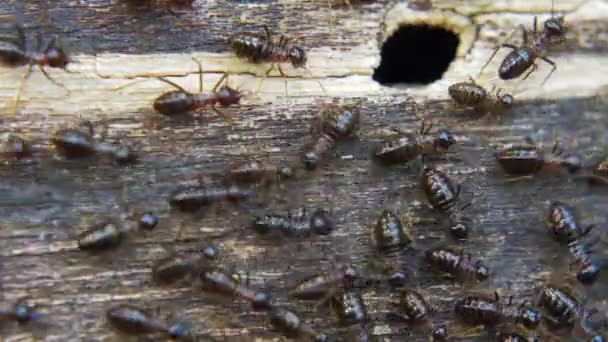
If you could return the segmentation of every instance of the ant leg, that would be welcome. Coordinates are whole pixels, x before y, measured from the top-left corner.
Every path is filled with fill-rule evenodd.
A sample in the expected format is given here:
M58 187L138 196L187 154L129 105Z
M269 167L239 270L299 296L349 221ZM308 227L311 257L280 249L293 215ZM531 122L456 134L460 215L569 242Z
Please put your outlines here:
M423 135L427 135L433 126L433 122L431 122L428 126L426 130L423 133Z
M538 32L537 27L537 16L534 16L533 25L533 32L536 34Z
M546 57L541 57L541 59L552 66L552 69L548 75L546 76L541 85L544 85L549 78L554 72L557 68L556 63Z
M272 41L272 36L270 31L267 26L268 25L264 25L263 28L266 34L266 37L269 43L273 42Z
M581 237L588 235L592 229L593 229L595 225L593 224L591 224L587 226L583 231L580 236Z
M185 93L190 93L187 91L183 88L177 84L169 80L162 77L158 77L159 80L173 86L174 87L181 91Z
M71 92L65 85L64 85L54 80L43 67L44 66L39 66L40 71L42 72L49 81L59 87L63 88L67 92L66 96L72 93Z
M526 80L530 75L532 73L537 70L538 67L537 64L533 64L530 70L522 79L522 81Z
M203 73L202 64L198 58L192 57L192 60L198 65L199 81L199 93L202 93L203 91Z
M213 90L212 91L214 94L217 90L217 89L222 82L226 79L227 79L228 75L229 74L225 73L223 75L214 86Z
M32 71L33 65L34 64L29 64L28 68L24 75L23 74L22 79L17 90L17 91L14 102L14 116L18 115L17 114L18 107L20 100L21 93L26 80L28 79Z
M212 110L213 111L221 117L231 125L233 125L234 122L233 121L232 116L220 110L213 105L210 106Z
M283 71L280 64L277 65L280 75L284 77L287 77Z

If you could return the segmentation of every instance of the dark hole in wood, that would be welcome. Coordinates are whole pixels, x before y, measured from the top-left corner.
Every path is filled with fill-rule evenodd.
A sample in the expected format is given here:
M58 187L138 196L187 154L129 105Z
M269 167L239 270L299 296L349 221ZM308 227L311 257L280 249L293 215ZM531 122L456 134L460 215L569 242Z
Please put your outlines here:
M381 64L374 70L373 79L381 84L409 83L428 84L440 79L455 57L460 40L457 34L443 27L425 25L406 25L401 27L391 36L384 43L381 50Z

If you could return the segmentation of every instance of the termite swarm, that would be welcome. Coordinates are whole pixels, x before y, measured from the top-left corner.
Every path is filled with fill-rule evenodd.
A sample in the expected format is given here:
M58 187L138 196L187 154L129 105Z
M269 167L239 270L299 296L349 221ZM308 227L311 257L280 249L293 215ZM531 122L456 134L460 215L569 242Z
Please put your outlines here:
M304 148L303 155L303 162L306 169L310 170L314 170L324 158L326 154L333 150L338 141L342 140L353 134L359 129L360 123L360 103L345 105L340 105L334 103L323 106L316 123L312 126L313 136L313 141Z
M241 99L246 95L244 92L232 88L225 84L220 88L220 85L228 78L228 74L224 74L214 86L211 93L203 93L203 72L201 63L198 59L192 58L197 63L199 71L199 93L191 93L175 83L160 76L158 79L172 86L177 89L163 94L154 101L153 106L156 111L167 116L173 116L208 107L218 115L228 122L232 124L232 116L217 108L216 106L227 107L234 105L239 104Z
M563 42L566 29L563 16L555 17L553 15L543 23L543 29L539 31L537 25L537 18L535 15L532 30L528 30L524 25L520 25L523 41L520 46L504 43L496 47L488 60L481 69L479 75L485 69L501 47L509 48L513 50L505 57L500 66L498 72L499 77L503 80L508 80L517 78L529 70L522 79L527 79L529 75L537 69L536 59L541 59L551 65L552 69L542 82L543 86L557 68L556 64L546 56L549 47ZM514 31L506 41L517 31Z

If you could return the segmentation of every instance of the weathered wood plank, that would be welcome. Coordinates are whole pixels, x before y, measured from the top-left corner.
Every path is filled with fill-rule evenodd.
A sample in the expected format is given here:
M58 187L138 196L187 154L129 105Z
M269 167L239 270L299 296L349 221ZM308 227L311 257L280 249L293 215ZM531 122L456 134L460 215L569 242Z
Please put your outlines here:
M220 231L236 230L254 215L270 208L275 212L304 205L330 208L339 220L338 229L330 236L302 241L273 241L249 234L217 240L226 258L249 273L253 287L268 288L279 302L288 304L284 285L296 275L330 269L335 261L348 259L368 270L372 260L381 260L369 243L369 228L383 208L439 220L423 203L417 189L417 166L382 169L369 160L369 147L378 140L382 128L391 126L414 132L423 118L444 126L469 145L464 154L479 156L479 163L470 164L457 151L436 162L472 192L475 201L469 213L476 223L470 239L461 244L450 241L442 223L419 223L409 228L417 243L402 255L385 259L398 260L415 272L408 285L426 290L437 309L435 320L453 324L452 307L464 287L433 274L420 260L423 249L442 242L461 246L482 259L497 273L481 288L518 293L537 283L544 272L568 269L564 249L545 233L542 212L545 199L577 200L584 213L584 221L605 225L605 191L590 191L586 186L560 177L544 177L508 184L492 159L492 150L501 144L519 142L528 134L548 146L558 137L572 150L600 152L608 143L607 100L593 95L606 90L605 38L587 27L603 32L608 12L603 1L556 1L556 9L567 12L573 26L566 46L557 52L558 71L543 89L538 87L544 72L517 87L506 84L524 102L497 121L474 121L455 110L447 100L446 86L478 71L494 44L519 23L530 25L532 14L548 14L550 3L529 5L527 1L434 1L436 7L449 13L454 6L476 26L494 20L497 26L482 25L469 54L460 56L440 81L428 86L381 87L370 78L379 61L379 39L384 33L380 24L393 3L382 1L358 5L353 13L346 8L325 11L326 1L197 1L192 11L179 10L176 17L161 9L143 13L119 1L15 2L0 5L0 14L22 13L29 27L60 35L80 63L74 65L74 75L52 71L52 75L72 92L67 96L36 71L26 84L18 116L2 115L1 134L15 133L28 135L48 148L48 136L59 127L73 124L77 119L108 120L110 140L124 135L141 149L141 163L121 169L103 161L71 162L50 158L31 163L7 161L0 166L0 286L3 302L27 294L62 326L48 335L48 341L120 340L104 323L105 310L113 304L128 302L152 308L159 306L164 318L173 313L191 320L197 332L210 332L221 340L235 340L239 336L275 339L264 316L250 312L244 303L220 301L188 287L161 288L151 283L150 266L170 248L182 251L197 249ZM193 216L171 211L165 199L174 188L201 175L220 173L227 161L254 156L275 160L296 159L303 145L309 141L309 124L326 96L364 97L361 137L340 146L341 157L314 173L304 174L284 192L282 201L262 196L251 204ZM190 121L167 120L152 112L151 101L168 88L164 83L146 79L120 91L111 90L142 74L167 75L188 89L198 88L192 55L203 59L207 91L223 72L231 73L231 81L245 89L255 89L266 67L253 67L235 59L225 48L226 32L250 31L264 25L306 38L302 46L311 49L309 73L298 71L287 81L288 97L284 96L284 78L266 78L260 91L234 110L237 121L233 127L212 116ZM132 235L127 248L109 255L97 256L74 251L73 239L86 223L135 209L151 210L161 215L161 225L153 232ZM375 334L416 341L427 340L427 335L404 324L386 324L382 316L396 297L384 290L364 292L372 316ZM336 319L329 309L312 310L310 303L293 302L288 303L320 330L337 333ZM23 70L2 69L0 99L10 110L15 84ZM586 289L590 302L605 315L607 307L605 275L594 288ZM7 341L29 341L29 330L5 326L0 332ZM419 103L416 112L402 104L410 94ZM322 25L336 14L336 27ZM180 242L173 241L180 227L185 228ZM596 254L603 260L607 256L603 245ZM321 92L319 81L329 94Z

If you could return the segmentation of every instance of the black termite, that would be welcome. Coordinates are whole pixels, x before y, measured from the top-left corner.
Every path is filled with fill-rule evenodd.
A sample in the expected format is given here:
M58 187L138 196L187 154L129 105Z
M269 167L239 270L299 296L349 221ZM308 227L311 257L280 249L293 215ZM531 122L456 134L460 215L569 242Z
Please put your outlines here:
M564 154L557 141L554 145L550 157L545 157L543 152L531 139L527 139L527 143L522 145L517 145L509 147L497 152L495 156L498 163L506 173L514 175L532 175L544 170L552 173L556 173L565 169L568 173L573 174L580 170L582 166L582 161L580 157L574 154Z
M9 67L16 67L28 65L26 73L24 74L15 99L15 104L19 103L20 94L24 83L30 75L34 65L38 65L40 70L50 82L65 89L65 87L53 79L48 73L45 67L58 68L67 71L67 65L72 61L62 49L56 46L56 38L43 40L42 36L38 35L36 47L31 47L27 44L25 33L20 23L16 24L17 35L17 40L0 40L0 64Z
M497 292L494 299L488 299L481 296L467 296L456 303L455 308L456 315L463 321L469 324L477 325L481 324L488 325L495 325L503 323L521 324L529 329L535 329L539 324L541 320L541 314L525 303L519 304L513 304L511 297L508 303L501 303Z
M314 141L306 146L303 152L303 162L305 167L310 170L315 169L326 154L334 148L337 142L353 134L359 129L360 123L360 107L358 103L351 105L341 105L333 104L325 105L319 116L315 125L313 125L313 131L315 132Z
M34 306L28 304L26 298L21 298L13 304L8 306L0 306L0 321L11 321L16 322L21 325L40 320L43 316L35 310Z
M236 35L230 39L231 48L238 57L247 59L250 63L271 63L271 66L266 73L267 76L276 65L281 75L285 76L280 63L289 63L295 68L304 68L307 61L307 57L305 52L302 48L290 43L290 39L288 37L281 35L278 44L274 42L272 36L268 27L264 26L264 34L240 34Z
M231 165L227 168L225 177L228 182L232 182L240 184L251 184L271 182L274 180L282 180L291 178L294 174L294 170L288 166L281 166L272 164L261 160L253 159Z
M449 131L445 130L439 131L437 134L429 135L432 124L425 127L425 123L423 120L419 133L416 138L413 138L401 135L390 139L380 144L373 152L373 156L379 161L386 164L397 164L410 162L423 155L437 155L447 152L450 147L456 143L455 139Z
M294 212L290 212L286 215L281 215L273 214L257 217L253 221L250 226L251 229L261 234L266 234L275 232L281 235L293 237L300 237L309 236L312 234L325 235L329 234L334 230L335 226L334 222L329 212L320 208L308 211L305 207Z
M270 297L267 293L256 291L242 284L240 280L236 278L234 274L231 274L225 270L218 268L210 268L202 271L200 275L200 279L203 291L210 292L232 298L239 298L245 300L251 304L253 309L258 311L265 310L270 310L273 306Z
M325 297L340 288L350 287L357 279L361 278L360 274L352 265L346 264L337 269L332 272L314 275L305 279L299 283L289 291L289 296L300 299L321 299Z
M544 309L548 314L544 316L549 322L553 324L558 328L570 328L578 321L584 318L585 314L582 304L572 295L568 289L558 287L551 285L544 285L541 290L538 297L538 305Z
M481 112L488 113L510 109L514 103L514 99L512 95L508 94L501 94L501 89L496 90L496 94L492 94L495 90L488 91L471 78L469 82L461 82L450 85L448 89L448 92L450 96L459 106L472 107Z
M9 158L19 160L32 158L34 151L34 149L30 141L18 136L10 134L7 139L3 145L0 154L3 158Z
M395 213L389 210L383 210L377 222L373 227L372 232L372 237L377 249L383 251L387 251L399 249L411 243L411 239L405 232L400 219Z
M79 235L77 240L78 248L85 251L101 251L115 248L119 246L124 239L128 230L117 223L112 221L104 221L103 223L97 224L86 230Z
M107 320L111 327L124 334L135 336L145 336L162 334L174 340L188 340L193 339L189 330L183 323L171 325L155 317L145 310L135 306L126 304L121 304L108 309L106 316Z
M338 317L340 323L344 325L351 325L359 323L365 323L368 319L367 308L362 296L359 292L353 289L347 289L349 290L337 292L330 300L330 305L332 309Z
M500 48L505 47L513 50L505 57L500 66L498 72L499 77L503 80L507 80L514 79L520 76L529 69L523 79L524 80L533 72L537 69L536 60L539 58L551 65L552 69L542 82L545 83L557 68L556 64L551 60L546 57L547 49L549 46L563 42L566 29L564 25L564 17L552 17L544 22L542 31L538 31L537 24L537 17L534 17L533 30L527 30L525 26L521 25L518 27L521 29L523 41L520 46L504 43L495 48L489 59L481 69L480 74L494 57ZM527 36L531 34L532 37Z
M120 164L134 162L137 158L135 153L130 147L125 144L111 144L97 141L94 136L95 131L92 122L84 121L78 127L59 129L50 139L55 148L58 153L68 159L75 159L90 158L97 155L105 155L109 156L115 161Z
M176 190L170 195L169 200L170 205L184 211L195 211L203 207L222 201L240 201L249 198L254 192L252 188L240 186L236 184L230 185L219 183L217 184L203 184L199 186L185 188Z
M467 207L457 208L456 205L460 195L461 189L460 185L455 183L443 172L434 168L425 166L420 177L420 185L424 192L428 201L434 209L446 215L450 223L449 231L455 237L461 239L467 237L470 229L468 224L464 222L466 218L462 217L462 210Z
M153 106L156 111L167 116L173 116L182 114L209 106L213 111L229 123L232 123L232 117L228 114L220 110L216 106L228 107L232 105L239 104L241 99L246 95L244 92L234 89L225 84L219 89L220 85L227 79L228 75L224 74L213 87L212 92L208 94L203 93L202 68L201 62L193 58L198 65L199 69L199 93L191 93L175 83L164 78L160 77L158 79L178 89L165 93L160 96L154 101Z
M293 312L284 308L276 307L270 312L270 320L272 327L281 333L286 337L297 339L303 339L318 342L324 342L329 341L328 337L324 334L319 333L316 331Z
M577 279L584 284L591 284L597 279L601 268L591 259L591 252L588 245L585 244L580 240L592 230L593 224L584 228L580 225L576 216L573 208L565 203L558 201L553 201L550 205L548 214L546 220L546 224L555 239L560 242L567 243L570 251L575 259L574 263L578 265Z
M473 260L470 255L465 255L463 251L457 252L450 249L438 247L425 251L425 257L428 263L438 270L452 275L453 276L461 278L473 277L479 281L485 280L489 277L490 273L480 260Z
M187 279L195 279L203 271L210 268L214 265L213 260L217 258L218 252L214 247L209 246L199 255L185 255L171 254L162 258L155 262L152 268L152 277L155 283L166 285L172 284Z

